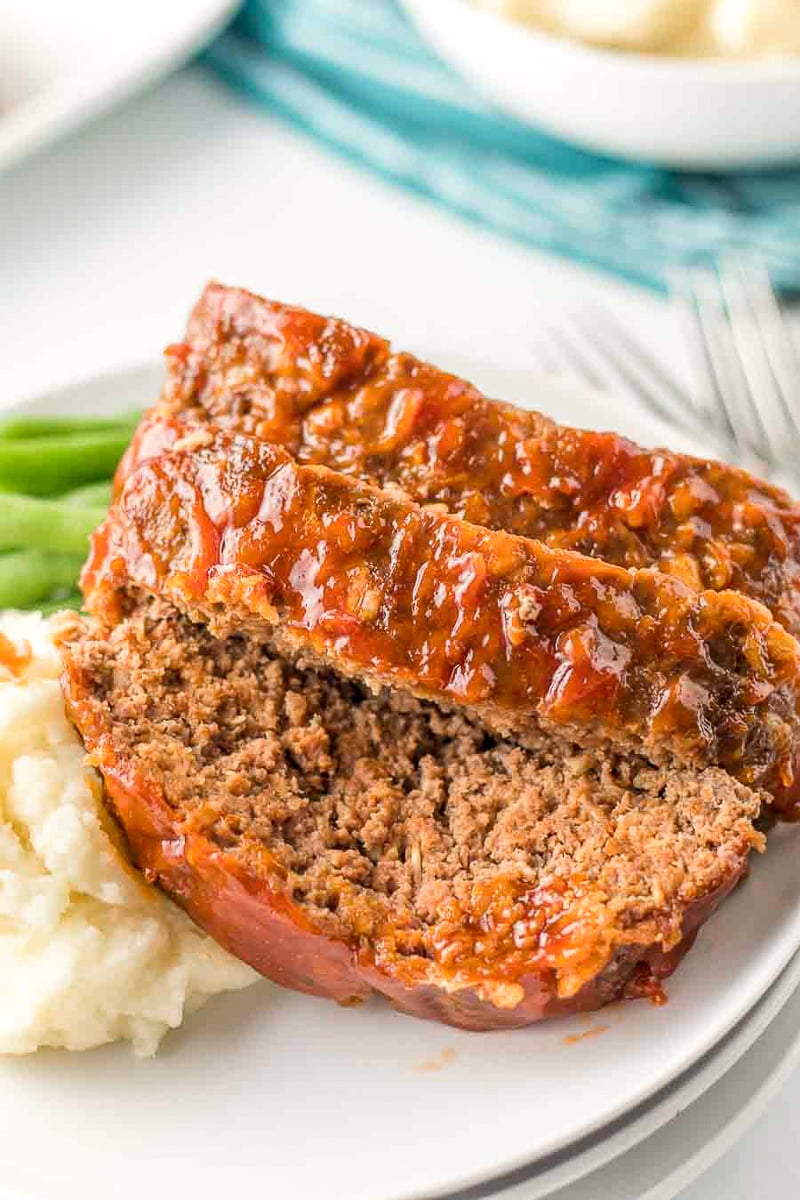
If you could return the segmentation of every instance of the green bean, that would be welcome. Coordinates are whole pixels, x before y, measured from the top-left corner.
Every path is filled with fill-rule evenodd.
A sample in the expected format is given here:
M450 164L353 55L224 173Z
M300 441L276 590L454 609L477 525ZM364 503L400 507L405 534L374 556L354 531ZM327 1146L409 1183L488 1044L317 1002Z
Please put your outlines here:
M14 549L37 549L67 553L85 554L88 549L88 540L91 533L104 519L107 508L69 505L62 501L44 500L16 494L0 492L0 551Z
M111 504L113 485L111 481L103 481L98 483L87 484L66 493L59 498L64 504L108 509Z
M0 438L9 440L46 438L81 433L104 432L125 430L133 431L141 415L137 413L129 413L114 417L11 416L0 421Z
M0 441L0 490L21 492L34 495L55 495L83 485L107 479L113 475L116 466L130 439L128 430L115 430L32 439Z
M50 554L40 550L21 550L0 554L0 608L31 608L51 599L53 593L61 589L75 589L83 560L80 555Z
M79 591L75 590L64 593L62 597L58 595L41 603L37 606L43 615L47 616L64 609L71 609L78 610L82 608L83 604L83 597Z

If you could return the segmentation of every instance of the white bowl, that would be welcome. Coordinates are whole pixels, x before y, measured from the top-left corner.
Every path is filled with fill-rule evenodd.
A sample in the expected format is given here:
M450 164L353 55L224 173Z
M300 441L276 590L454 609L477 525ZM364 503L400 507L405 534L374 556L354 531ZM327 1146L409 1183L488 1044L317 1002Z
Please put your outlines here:
M401 0L416 23L439 54L488 97L510 113L553 134L601 153L688 169L722 169L762 166L800 158L800 60L720 61L671 58L598 49L548 35L479 8L466 0Z

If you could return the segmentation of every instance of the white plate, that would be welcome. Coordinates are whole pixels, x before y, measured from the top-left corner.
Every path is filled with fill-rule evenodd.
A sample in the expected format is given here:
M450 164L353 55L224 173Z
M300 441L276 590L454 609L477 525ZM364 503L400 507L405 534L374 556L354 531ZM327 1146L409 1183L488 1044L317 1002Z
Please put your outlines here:
M555 1189L537 1175L534 1181L493 1193L493 1200L632 1200L671 1200L709 1169L743 1137L775 1097L779 1089L800 1064L800 958L795 958L758 1007L746 1018L734 1039L735 1064L714 1083L707 1065L693 1073L687 1086L670 1090L671 1119L661 1124L653 1135L640 1140L627 1153L613 1155L615 1138L597 1145L594 1152L608 1164L583 1176L577 1183ZM708 1060L713 1072L730 1053L727 1043ZM739 1049L743 1039L751 1046L743 1055Z
M661 1009L644 1003L615 1006L599 1014L503 1034L471 1035L400 1016L379 1001L354 1011L264 985L211 1005L168 1043L155 1063L136 1063L124 1046L80 1056L52 1054L0 1065L0 1126L5 1132L0 1180L13 1194L45 1200L131 1199L155 1182L162 1193L191 1191L195 1200L252 1189L254 1180L299 1200L411 1200L478 1184L550 1156L618 1119L687 1071L743 1018L782 970L800 943L799 830L786 828L774 836L769 854L701 934L700 945L669 985L670 1003ZM466 371L489 391L535 405L576 424L614 426L649 440L665 440L665 429L608 399L519 372L473 367ZM69 388L40 399L28 408L93 413L145 403L154 396L160 372L141 368ZM47 1155L40 1154L43 1124L47 1124ZM604 1034L574 1040L603 1026Z
M523 120L599 152L691 169L728 169L769 164L800 157L800 60L702 61L597 49L543 33L475 6L470 0L401 0L438 53L497 104Z
M634 1183L642 1188L648 1171L642 1171L642 1162L650 1163L649 1174L659 1187L675 1180L672 1196L713 1163L758 1116L774 1093L760 1085L772 1081L776 1069L771 1055L750 1056L750 1050L768 1029L772 1040L772 1025L782 1028L781 1080L800 1054L800 956L799 952L745 1018L687 1073L638 1109L551 1159L489 1184L482 1194L502 1200L547 1200L621 1200L630 1194L632 1200L645 1200L645 1195L631 1190ZM739 1077L731 1071L745 1055L749 1063L751 1089L742 1096L733 1081ZM700 1124L688 1138L682 1115L689 1109ZM790 1036L786 1036L786 1019L776 1020L786 1006L795 1014ZM613 1180L615 1187L630 1176L627 1190L609 1190L608 1183Z
M223 26L238 4L235 0L65 0L0 0L0 169L28 155L155 80L204 44Z

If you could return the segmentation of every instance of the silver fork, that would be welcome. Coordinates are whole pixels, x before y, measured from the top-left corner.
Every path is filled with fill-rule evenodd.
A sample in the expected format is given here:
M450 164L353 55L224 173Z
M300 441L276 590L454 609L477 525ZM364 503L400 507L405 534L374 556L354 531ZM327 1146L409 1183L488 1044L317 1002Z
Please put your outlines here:
M800 475L800 360L765 267L755 260L730 260L712 268L691 268L676 273L672 283L672 300L683 327L704 411L729 431L741 463L771 478L787 479L797 485Z
M629 397L658 417L700 441L700 445L713 445L722 457L736 457L736 447L727 424L702 409L664 365L625 329L619 320L608 311L595 304L584 304L580 309L547 330L547 338L538 349L542 365L556 376L572 376L598 389Z
M691 394L672 377L671 373L607 312L595 306L586 306L552 333L551 347L556 349L543 359L555 371L567 371L594 385L630 395L656 415L687 432L720 456L763 476L771 477L800 494L800 367L794 345L765 271L727 263L723 271L683 272L674 279L672 298L687 344L696 385Z

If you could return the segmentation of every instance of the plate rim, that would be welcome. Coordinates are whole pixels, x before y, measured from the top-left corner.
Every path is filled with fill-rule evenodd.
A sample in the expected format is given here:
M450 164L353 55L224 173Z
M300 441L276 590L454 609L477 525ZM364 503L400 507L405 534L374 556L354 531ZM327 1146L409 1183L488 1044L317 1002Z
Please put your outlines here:
M576 1154L574 1145L552 1156L552 1166L542 1160L532 1163L529 1170L521 1169L510 1176L498 1176L479 1187L441 1194L435 1200L542 1200L584 1180L641 1146L684 1110L700 1102L752 1049L790 1002L800 995L800 953L799 949L782 972L740 1022L699 1060L676 1079L633 1110L582 1140L588 1144ZM794 1051L800 1059L800 1031L798 1027ZM687 1178L680 1186L689 1186Z
M733 1032L755 1012L795 957L800 975L800 928L794 948L773 964L774 969L758 995L732 1017L724 1027L717 1030L712 1040L688 1061L666 1071L656 1085L648 1088L635 1100L610 1111L607 1115L531 1158L529 1154L519 1154L492 1172L465 1178L448 1187L391 1194L391 1200L422 1200L429 1197L463 1199L497 1194L496 1182L523 1171L534 1178L547 1159L570 1155L574 1147L584 1141L606 1141L604 1130L619 1123L628 1124L627 1117L641 1108L649 1109L654 1101L666 1111L664 1121L669 1120L670 1091L676 1086L690 1088L691 1079L681 1084L683 1075L691 1076L703 1061L714 1054ZM154 357L83 375L66 383L37 390L0 406L0 413L12 413L27 410L47 411L52 408L63 412L63 404L91 387L112 392L113 386L125 382L129 386L147 381L148 386L163 376L163 361ZM452 370L461 370L459 362L470 365L465 375L480 380L481 374L503 369L513 375L536 379L542 389L549 388L555 396L566 387L564 383L544 373L515 366L508 368L495 363L470 360L463 355L443 356ZM603 396L603 415L612 425L624 402L595 388L569 383L569 392L573 396L578 392L584 393L588 399ZM662 432L670 432L667 423L658 420L646 410L640 409L642 421ZM656 1124L627 1147L629 1149L658 1130ZM741 1051L722 1071L729 1070L753 1041L742 1045ZM627 1151L623 1149L602 1161L607 1162ZM647 1112L641 1114L642 1125L647 1127Z
M133 96L172 70L224 28L239 6L240 0L196 0L200 11L192 15L191 7L186 5L187 18L181 31L174 30L171 39L161 44L153 40L154 49L146 56L129 60L116 76L101 75L92 87L78 83L70 87L47 85L19 103L11 103L0 124L0 172L20 164ZM131 5L131 10L140 11L146 6Z

